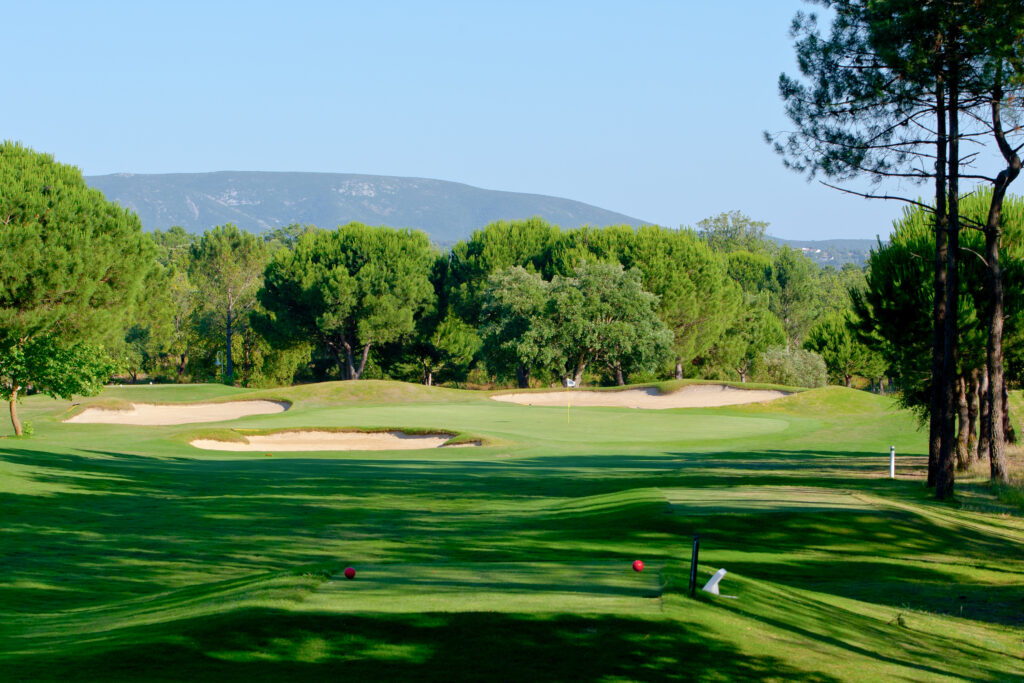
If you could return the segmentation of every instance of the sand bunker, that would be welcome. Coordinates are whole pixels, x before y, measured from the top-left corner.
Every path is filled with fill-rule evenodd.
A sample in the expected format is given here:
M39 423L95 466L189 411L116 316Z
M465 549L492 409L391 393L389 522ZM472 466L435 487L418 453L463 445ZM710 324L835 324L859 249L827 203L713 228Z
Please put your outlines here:
M133 403L130 410L113 410L98 408L88 408L65 421L71 423L91 423L154 426L173 425L230 420L248 416L278 413L288 409L289 404L281 402L262 400L252 400L221 403L159 405L155 404Z
M201 449L227 451L330 451L353 450L404 450L438 448L442 446L451 438L451 434L431 434L427 435L409 434L397 431L383 432L335 432L310 430L248 436L244 442L224 441L209 439L194 439L190 444ZM480 445L474 443L457 445Z
M622 407L646 409L659 409L726 406L769 401L789 395L789 393L775 390L750 390L713 384L709 385L690 385L668 394L661 394L656 388L634 389L619 391L596 391L576 390L540 393L520 393L496 395L491 397L495 400L534 406L565 406L569 401L572 406L591 407Z

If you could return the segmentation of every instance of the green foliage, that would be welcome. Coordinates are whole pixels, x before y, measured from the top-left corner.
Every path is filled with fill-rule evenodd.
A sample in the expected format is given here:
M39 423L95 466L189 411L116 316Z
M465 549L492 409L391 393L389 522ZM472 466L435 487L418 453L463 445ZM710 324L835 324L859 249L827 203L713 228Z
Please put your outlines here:
M702 239L716 252L725 253L740 251L768 255L769 256L777 250L777 246L766 237L767 222L755 220L738 211L722 212L715 216L703 219L697 225Z
M677 368L677 378L681 377L681 367L704 355L725 332L736 316L742 304L742 294L729 277L722 259L710 249L691 231L666 229L655 226L644 226L638 230L630 259L622 265L628 268L638 268L642 273L642 288L658 297L658 313L661 320L673 335L673 347Z
M903 388L902 399L907 407L923 409L928 406L931 387L930 365L932 336L931 311L934 271L934 222L929 212L920 208L906 209L904 214L894 225L894 232L888 245L871 253L865 290L853 290L853 325L861 341L882 356L899 379ZM1018 352L1024 329L1024 202L1018 197L1006 196L1001 223L1004 235L1000 258L1004 268L1005 325L1004 350L1008 357ZM986 304L986 266L979 258L963 258L958 261L960 287L958 356L961 373L980 367L984 360L986 332L982 323ZM968 221L983 221L987 215L991 190L981 190L960 200L961 215ZM961 236L961 248L965 254L984 252L984 238L975 231L965 231Z
M772 276L772 259L767 255L745 251L736 251L726 254L727 273L732 280L737 283L746 295L755 295L768 289Z
M620 264L582 263L571 277L556 276L550 283L520 267L514 267L493 275L484 291L483 320L483 352L489 368L499 376L509 377L514 373L521 387L526 386L532 373L540 371L553 378L572 377L578 382L587 366L600 365L619 378L633 372L650 371L662 362L671 348L672 334L657 316L657 297L643 290L640 273L636 270L624 271Z
M444 381L449 376L464 377L475 355L480 349L481 341L474 328L450 312L446 317L439 322L428 338L428 352L422 356L422 364L428 385L433 383L433 377L438 376L439 381Z
M426 235L418 231L377 228L354 223L330 231L314 231L303 234L292 251L279 250L267 266L259 299L264 311L254 314L253 322L276 348L286 348L310 339L326 348L345 378L357 379L362 376L372 346L399 341L414 332L416 319L433 303L434 291L428 276L435 257ZM362 355L357 366L354 355L361 351Z
M268 230L261 235L265 243L266 242L271 253L275 252L280 249L286 249L293 250L302 236L307 233L319 230L315 225L294 223L284 226Z
M770 295L770 310L781 320L787 336L787 343L794 347L799 345L815 314L813 297L815 280L817 269L811 260L796 250L783 248L773 258L768 288Z
M157 248L157 261L164 266L170 266L187 267L192 247L196 240L195 236L180 226L173 226L164 232L158 229L147 234Z
M811 328L803 345L804 349L815 352L821 356L827 367L830 381L849 387L852 376L857 374L874 379L884 373L884 363L879 354L857 340L850 331L845 316L833 315L819 321Z
M643 290L640 273L636 270L625 271L619 264L595 263L578 266L574 277L556 276L551 284L550 297L544 308L550 343L558 353L553 360L561 374L566 373L580 381L587 365L602 364L622 383L631 372L651 371L665 360L671 351L673 334L657 316L658 298Z
M12 421L20 432L14 407L20 391L29 385L44 393L55 396L96 392L102 377L112 369L97 344L121 339L124 316L140 295L140 285L154 255L136 216L105 200L101 193L87 187L78 169L55 162L51 156L35 152L14 142L0 143L0 393L11 402Z
M480 320L482 324L480 334L483 341L482 355L490 371L502 378L516 377L520 387L528 386L530 374L536 368L552 364L554 354L550 341L550 329L545 323L545 312L550 294L550 285L537 272L530 272L519 265L495 273L488 277L481 296Z
M35 392L56 398L70 399L74 395L91 396L100 392L104 383L117 368L101 346L80 341L73 341L51 334L34 336L20 343L8 335L0 341L0 398L10 404L12 424L16 435L24 434L17 415L15 404L23 398L25 389L31 386Z
M677 368L677 376L681 376L682 368L704 354L719 339L736 314L741 303L740 292L728 276L722 260L693 231L669 229L648 225L634 230L631 226L614 226L600 229L586 228L561 233L552 250L552 269L563 275L571 274L582 263L596 261L618 263L624 268L640 270L642 288L658 297L658 314L662 322L673 334L673 346Z
M248 315L254 308L263 270L269 255L268 249L263 241L253 234L241 230L232 223L207 231L191 248L188 274L191 283L196 289L199 304L196 313L206 318L207 329L221 329L221 347L224 351L224 381L229 384L234 382L233 350L233 334L244 330L248 323Z
M124 312L139 294L141 280L152 257L136 215L107 202L101 193L86 186L77 168L54 162L51 156L35 152L16 143L0 143L0 288L0 331L18 340L51 332L72 338L103 339L119 335Z
M827 383L828 373L826 365L821 356L811 351L780 346L769 349L760 354L756 362L754 372L757 381L791 386L810 387L821 387Z
M912 168L915 160L931 142L915 125L900 125L929 115L936 60L933 51L944 11L931 11L926 4L899 1L829 0L831 22L828 35L821 34L815 14L798 13L792 24L798 64L805 81L782 74L778 82L787 115L797 129L777 139L766 135L789 168L809 174L848 178L864 173L878 180L908 171L915 178L928 177Z
M595 262L620 263L627 268L636 266L636 251L639 241L637 229L629 225L614 225L602 227L584 226L577 229L559 231L553 238L544 274L549 279L555 275L572 276L583 262ZM638 230L650 236L652 230L662 230L653 226L644 226Z
M732 379L736 374L741 382L746 382L757 360L763 352L770 348L784 345L786 341L786 334L781 322L775 315L768 310L761 299L752 297L722 335L711 348L703 365L703 375L710 378Z
M537 217L526 220L502 221L493 222L474 232L468 241L460 241L451 250L444 288L450 305L461 318L474 325L480 322L483 291L489 287L488 278L494 273L513 266L519 266L531 272L544 273L549 279L552 275L551 250L559 234L560 230Z
M0 377L7 378L0 386L0 398L8 402L17 398L19 390L31 384L35 391L56 398L70 399L74 395L89 396L99 393L104 383L117 368L101 346L82 342L69 342L54 335L37 336L22 344L5 343L0 349Z
M233 356L238 359L238 374L241 385L247 387L263 387L288 386L293 383L297 374L309 362L312 346L308 343L301 343L285 348L275 348L252 326L247 326L233 338L234 345Z

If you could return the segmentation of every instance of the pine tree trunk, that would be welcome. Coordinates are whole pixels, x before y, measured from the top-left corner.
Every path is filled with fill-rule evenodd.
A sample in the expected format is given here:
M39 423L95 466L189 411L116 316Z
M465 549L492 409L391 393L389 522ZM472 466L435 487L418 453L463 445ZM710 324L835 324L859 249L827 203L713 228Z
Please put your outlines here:
M1011 444L1017 443L1017 436L1011 421L1008 390L1004 382L1002 392L1003 414L1003 429L1005 442Z
M351 345L347 342L344 343L345 357L344 380L352 380L356 379L355 372L354 359Z
M970 434L969 405L967 395L967 383L966 378L961 376L958 380L957 389L958 422L957 445L957 470L966 471L970 466L972 460L968 444Z
M17 396L21 387L14 387L9 404L10 415L14 432L16 436L23 436L23 429L17 413Z
M851 382L852 376L849 374L844 374L844 386L848 388L852 387L851 386Z
M1007 163L1006 168L997 175L993 190L993 194L984 231L986 240L986 261L988 265L989 322L989 332L986 350L987 360L989 411L989 431L990 476L993 481L1008 481L1004 450L1006 437L1010 435L1006 389L1003 368L1003 326L1004 320L1003 279L999 255L1002 207L1006 189L1021 172L1022 163L1017 150L1011 147L1005 136L1001 120L1001 105L1003 98L1001 71L997 68L995 85L991 101L992 127L1000 152Z
M979 391L979 433L977 457L978 460L986 460L990 458L991 413L988 376L987 366L982 370Z
M967 446L969 459L973 461L978 459L978 427L980 372L978 369L973 369L970 375L967 394L968 410L968 442Z
M682 362L681 358L677 358L675 366L675 379L679 380L683 379L683 375Z
M959 140L958 79L957 58L955 54L951 61L951 73L948 104L949 136L948 166L950 170L947 186L949 222L946 268L946 310L943 345L941 397L942 401L941 441L936 482L936 499L943 500L952 498L955 491L955 464L957 401L957 361L959 284L958 269L959 241ZM952 36L951 44L955 44L956 36Z
M519 388L529 388L530 371L522 364L517 364L516 368L517 384Z
M230 306L227 311L226 324L226 351L225 374L225 383L230 386L233 385L233 371L232 348L232 311Z
M948 220L946 214L946 124L944 80L940 69L936 83L936 115L937 131L935 191L936 195L935 228L935 257L933 287L933 336L932 349L929 418L929 438L927 487L935 487L942 441L942 376L945 331L948 234Z
M425 381L425 386L433 386L433 371L428 369L426 372Z
M616 363L614 368L615 374L616 383L619 387L625 385L625 381L623 376L622 367L620 363Z
M179 382L180 382L184 374L185 369L187 364L187 353L182 353L179 357L179 362L177 368L177 377Z
M990 477L993 481L1009 481L1005 460L1005 405L1002 397L1004 392L1003 347L1004 309L1002 273L999 250L1000 238L1001 205L1006 186L997 182L989 212L985 230L988 292L989 296L988 315L988 336L986 349L987 363L989 410L988 422Z

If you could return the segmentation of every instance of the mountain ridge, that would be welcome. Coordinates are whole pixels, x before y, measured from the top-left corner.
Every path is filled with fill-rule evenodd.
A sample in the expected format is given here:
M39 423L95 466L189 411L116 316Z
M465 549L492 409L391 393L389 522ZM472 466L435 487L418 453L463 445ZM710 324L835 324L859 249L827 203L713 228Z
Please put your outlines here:
M221 171L204 173L135 174L119 173L84 178L89 185L102 191L111 200L138 213L146 230L165 229L178 224L194 234L229 221L256 233L293 223L306 223L327 227L351 222L423 229L437 243L452 243L495 220L523 219L538 216L563 227L618 224L643 225L646 221L578 201L547 195L489 190L462 183L425 178L363 174L257 171Z

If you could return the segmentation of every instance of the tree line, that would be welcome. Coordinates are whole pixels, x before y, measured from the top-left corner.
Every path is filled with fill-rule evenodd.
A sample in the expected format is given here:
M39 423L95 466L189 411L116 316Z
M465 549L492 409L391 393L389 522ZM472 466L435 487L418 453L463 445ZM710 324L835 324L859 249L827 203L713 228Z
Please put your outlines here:
M828 330L850 310L848 290L864 286L864 272L853 266L820 269L802 253L781 247L764 235L766 225L733 211L701 222L695 230L621 226L561 229L540 219L492 222L448 250L436 250L421 231L350 224L331 230L295 225L256 235L226 224L194 237L178 227L149 234L158 255L153 298L131 320L119 357L132 374L174 381L214 379L249 385L376 377L425 382L513 383L520 387L564 381L615 383L694 377L818 386L831 378L848 384L855 374L878 381L886 374L877 354L850 339L835 340ZM854 357L837 358L833 345L857 346Z
M917 257L931 259L931 294L918 305L930 311L931 341L927 381L917 383L926 393L915 400L926 409L929 421L928 483L942 500L953 495L958 444L956 426L961 410L966 358L977 355L964 345L961 310L978 293L984 301L976 309L983 334L984 358L967 363L984 376L984 431L993 481L1008 479L1003 450L1006 439L1003 395L1005 391L1006 274L1003 261L1004 211L1008 188L1020 174L1020 106L1024 76L1024 6L1018 0L945 0L925 3L902 0L822 0L816 3L830 10L827 29L821 28L816 13L797 13L792 28L801 78L781 75L778 88L795 131L766 136L792 169L841 181L864 176L877 183L932 184L932 201L880 190L843 189L863 197L901 200L924 212L933 239L929 253L919 252ZM970 281L973 289L966 292L960 277L963 263L977 259L983 264L983 276ZM985 205L970 212L965 204L977 193L962 192L961 180L987 188ZM984 238L981 243L969 236L972 229Z

